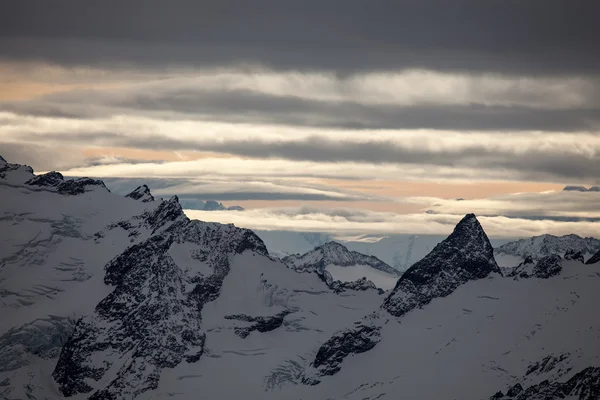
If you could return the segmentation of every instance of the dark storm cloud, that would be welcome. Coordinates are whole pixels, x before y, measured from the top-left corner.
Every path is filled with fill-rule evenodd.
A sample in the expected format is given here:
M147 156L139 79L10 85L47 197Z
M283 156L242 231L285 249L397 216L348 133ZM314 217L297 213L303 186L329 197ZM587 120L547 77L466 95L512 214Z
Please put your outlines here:
M162 1L156 0L84 2L66 1L23 0L3 2L0 8L0 47L4 59L41 59L70 64L108 64L135 62L145 66L188 65L208 66L234 63L255 62L286 69L330 69L342 72L384 68L419 67L442 70L494 71L524 74L548 73L593 74L600 70L600 28L597 22L600 6L596 1L572 0L524 1L520 0L400 1L269 1Z
M352 141L342 140L333 140L318 136L301 139L281 141L267 141L259 139L197 142L193 140L176 139L155 135L134 136L108 132L98 132L85 135L79 134L23 133L22 138L34 142L63 142L71 144L84 143L88 145L95 145L159 150L191 150L216 152L263 159L267 158L317 162L353 162L373 164L411 164L427 166L454 167L461 167L494 171L511 171L521 179L551 181L579 180L599 183L598 172L600 168L600 155L596 153L590 156L582 155L578 149L529 149L522 151L503 150L492 147L486 147L486 143L473 143L468 146L454 150L433 150L426 148L410 148L391 140Z
M80 102L63 103L56 101L36 101L0 104L0 110L15 112L24 115L66 118L99 118L133 112L142 113L164 112L161 118L210 118L215 121L242 122L349 129L428 129L493 131L532 130L572 132L593 131L600 127L600 108L592 108L598 104L590 104L590 108L580 109L549 109L515 106L471 104L461 105L440 105L430 104L406 106L379 104L373 105L343 102L331 102L280 96L272 96L246 91L205 92L197 91L156 94L137 94L126 100L120 100L94 106L94 98L82 94Z

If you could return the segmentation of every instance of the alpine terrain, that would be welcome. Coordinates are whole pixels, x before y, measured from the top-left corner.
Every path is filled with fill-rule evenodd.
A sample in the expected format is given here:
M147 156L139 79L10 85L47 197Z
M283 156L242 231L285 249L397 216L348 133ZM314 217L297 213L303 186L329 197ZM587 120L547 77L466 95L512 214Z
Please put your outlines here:
M529 251L516 244L495 250L521 259L508 274L502 271L496 260L491 243L475 215L467 214L449 235L400 276L389 264L328 240L306 254L275 258L261 239L248 229L187 219L178 198L156 199L147 186L140 186L124 197L110 192L102 181L86 178L67 180L58 171L36 176L30 167L0 160L0 293L0 398L7 399L398 399L600 399L600 319L596 318L600 295L600 262L596 242L588 238L584 249L578 240L567 240L558 253L548 251L535 240Z

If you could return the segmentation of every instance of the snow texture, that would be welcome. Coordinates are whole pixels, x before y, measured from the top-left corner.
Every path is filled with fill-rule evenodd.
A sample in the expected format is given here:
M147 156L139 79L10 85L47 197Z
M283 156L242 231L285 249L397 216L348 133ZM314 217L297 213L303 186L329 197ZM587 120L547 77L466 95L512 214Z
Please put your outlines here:
M451 235L412 269L385 299L365 280L348 283L334 280L330 263L324 265L323 274L297 272L270 255L263 241L251 231L228 225L189 220L183 214L178 199L144 202L111 193L101 184L74 180L67 194L60 194L61 178L55 174L36 179L30 167L0 161L0 230L5 233L0 244L0 398L13 399L165 399L361 399L488 399L492 396L509 399L597 399L600 362L600 320L595 318L600 297L600 262L582 265L578 257L559 258L569 250L582 251L574 245L526 262L527 279L500 276L488 240L474 216L466 216ZM330 285L355 286L332 290Z

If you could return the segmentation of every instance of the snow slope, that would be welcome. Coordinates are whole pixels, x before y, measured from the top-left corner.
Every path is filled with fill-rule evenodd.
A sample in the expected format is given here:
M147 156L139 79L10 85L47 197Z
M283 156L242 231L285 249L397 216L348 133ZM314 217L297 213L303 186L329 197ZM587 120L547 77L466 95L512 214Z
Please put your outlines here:
M0 243L0 398L74 399L165 399L238 399L488 399L501 390L503 398L534 399L557 398L594 399L600 390L600 320L596 317L600 294L600 263L588 264L554 257L536 262L531 274L516 279L498 274L490 244L474 216L468 216L422 263L417 263L386 297L375 290L332 290L317 273L300 273L269 255L264 244L253 232L230 225L191 221L183 215L178 199L145 202L110 193L102 184L89 180L66 182L51 175L42 186L25 183L34 177L27 167L0 165L1 232L6 232Z

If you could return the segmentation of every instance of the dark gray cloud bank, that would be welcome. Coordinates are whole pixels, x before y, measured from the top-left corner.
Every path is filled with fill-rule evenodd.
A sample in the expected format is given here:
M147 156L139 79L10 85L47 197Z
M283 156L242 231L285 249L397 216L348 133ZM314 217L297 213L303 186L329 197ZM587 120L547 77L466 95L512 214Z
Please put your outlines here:
M546 0L364 1L280 1L276 0L238 1L176 1L146 0L114 1L23 0L2 2L0 9L0 46L3 59L45 60L62 64L107 65L135 63L141 66L193 65L210 66L238 63L260 63L277 69L332 70L342 73L378 69L423 68L447 71L489 71L512 74L597 74L600 69L600 28L596 20L600 12L600 2L580 0Z

